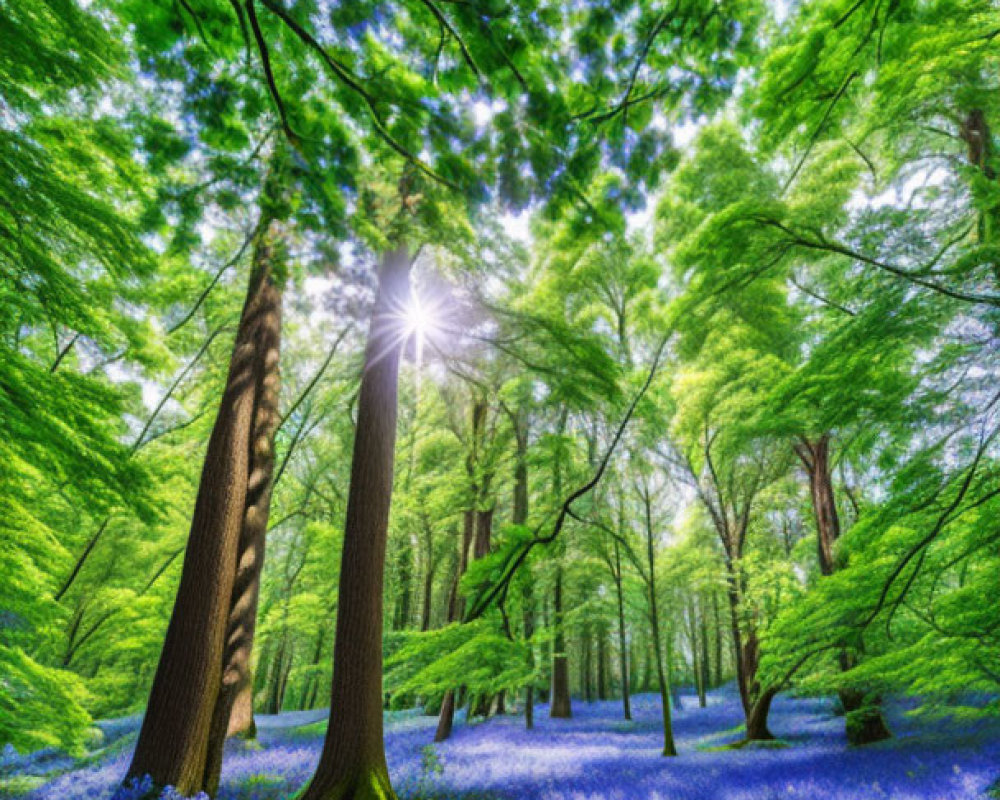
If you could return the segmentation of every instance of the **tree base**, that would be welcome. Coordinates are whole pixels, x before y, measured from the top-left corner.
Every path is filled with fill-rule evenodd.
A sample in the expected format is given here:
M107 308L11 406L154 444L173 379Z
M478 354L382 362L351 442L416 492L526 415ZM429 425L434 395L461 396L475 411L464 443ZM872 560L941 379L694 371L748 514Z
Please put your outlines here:
M861 708L847 713L845 729L848 743L853 746L861 746L892 738L892 733L888 728L878 705L868 705Z
M299 796L298 800L398 800L391 786L387 771L383 768L371 768L362 770L350 778L327 784L327 780L318 775L314 777L303 793Z

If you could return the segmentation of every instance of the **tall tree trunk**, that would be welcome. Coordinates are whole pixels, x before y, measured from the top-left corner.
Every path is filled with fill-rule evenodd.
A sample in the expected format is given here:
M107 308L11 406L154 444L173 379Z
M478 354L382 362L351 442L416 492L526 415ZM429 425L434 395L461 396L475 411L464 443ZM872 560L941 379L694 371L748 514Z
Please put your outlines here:
M234 694L248 672L259 571L269 504L275 405L277 394L281 291L273 279L275 220L264 217L258 227L247 294L230 363L225 390L206 453L177 595L127 779L150 775L157 786L173 785L181 795L195 794L203 788L211 729L224 738ZM216 710L224 680L226 714ZM227 644L227 633L236 638Z
M251 660L258 606L260 579L264 558L274 472L274 439L279 421L279 363L281 294L271 283L268 313L261 328L259 349L263 352L264 363L257 370L257 384L249 459L246 506L239 544L239 553L227 624L222 679L210 728L203 790L211 796L218 788L225 739L234 733L255 732L252 703Z
M458 584L467 567L469 551L475 535L475 525L476 515L474 510L468 509L463 513L463 528L459 559L458 569L450 591L448 610L448 623L461 619L463 612L463 602L458 593ZM450 737L453 725L453 719L456 708L455 695L454 690L448 689L444 695L439 714L439 720L434 739L435 742L443 741Z
M267 692L264 708L264 713L273 715L280 712L280 696L282 676L284 674L287 643L287 631L284 631L274 656L274 660L268 673Z
M705 694L706 690L704 677L705 673L703 652L699 646L699 618L695 601L692 597L688 602L689 628L692 657L692 669L699 706L704 708L706 704Z
M620 551L619 541L615 539L614 544L615 566L615 584L617 599L619 645L619 665L621 677L623 712L624 719L631 720L630 694L631 690L629 655L629 643L626 636Z
M589 627L585 625L582 632L581 653L581 686L586 702L589 703L593 702L594 697L593 686L593 661L592 632Z
M471 446L466 459L466 467L473 507L464 512L462 548L459 560L459 569L455 579L449 604L449 622L460 620L464 612L463 603L458 594L458 584L468 565L470 546L473 551L473 557L478 558L489 552L492 523L492 510L480 511L478 507L484 487L477 480L477 459L485 424L487 409L485 402L478 400L473 403L472 414ZM434 741L439 742L448 738L451 733L456 705L454 690L448 690L442 704ZM488 698L479 698L479 708L469 707L469 716L479 712L485 717L488 713Z
M358 412L341 563L331 696L331 714L318 767L300 800L363 800L394 797L388 774L383 743L382 673L383 587L387 530L391 502L398 399L398 370L405 339L398 320L399 310L409 305L412 256L404 244L384 255L379 271L378 293L371 321L358 402Z
M514 473L513 507L512 522L516 525L526 525L528 521L529 507L529 492L527 462L527 451L529 431L527 413L522 405L513 415L513 421L516 445L516 457ZM528 645L526 658L529 674L533 675L535 663L533 645L531 641L534 634L535 614L532 582L530 578L521 581L524 638ZM524 717L526 729L531 730L533 726L534 694L534 679L530 677L525 689Z
M315 707L320 682L318 674L313 674L307 685L308 690L304 694L303 710L309 710ZM321 627L318 632L316 645L311 663L314 670L321 664L322 653L325 637L325 628Z
M719 605L718 592L713 589L712 594L713 616L714 623L713 628L714 633L715 657L714 661L715 665L714 682L715 687L721 686L723 682L723 641L721 617Z
M433 595L433 582L436 566L433 550L433 532L428 520L424 517L421 522L424 528L426 555L426 566L423 583L421 617L421 632L430 630Z
M664 743L662 756L677 756L672 729L670 684L664 664L661 642L658 606L656 593L655 566L651 501L648 492L644 492L643 497L646 515L647 568L648 569L647 584L652 641L654 651L661 704Z
M709 647L707 612L705 605L705 595L701 594L698 601L699 610L701 658L700 664L701 672L699 703L701 708L707 707L706 694L710 680Z
M563 578L561 565L557 564L553 601L553 624L554 628L550 706L550 718L568 718L572 716L569 688L569 672L564 629L562 588Z
M810 493L816 526L818 557L821 573L825 576L831 576L838 568L834 545L842 532L836 505L829 459L830 434L826 433L813 440L804 437L796 444L795 451L803 465L810 483ZM877 694L847 687L838 691L845 713L847 735L851 744L861 745L892 738L881 710L881 699ZM841 651L839 658L841 670L846 672L855 665L848 651Z
M409 626L412 583L412 548L408 541L398 552L396 564L399 581L399 593L396 601L393 618L393 630L404 630Z
M607 679L607 669L606 632L602 629L598 629L598 636L597 661L597 698L602 701L607 699L608 694Z

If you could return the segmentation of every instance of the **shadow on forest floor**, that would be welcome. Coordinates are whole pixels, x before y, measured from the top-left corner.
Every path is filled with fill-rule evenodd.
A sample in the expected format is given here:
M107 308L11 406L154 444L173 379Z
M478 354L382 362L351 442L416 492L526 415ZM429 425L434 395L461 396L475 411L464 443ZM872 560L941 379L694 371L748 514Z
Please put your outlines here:
M536 705L536 729L525 732L522 718L510 715L467 724L461 712L450 741L431 745L436 719L414 712L391 712L386 717L386 750L394 785L402 800L819 800L973 800L981 797L1000 772L1000 719L971 722L921 720L906 714L908 706L892 702L887 710L895 739L863 748L847 747L841 717L833 716L828 699L780 697L774 703L769 725L784 747L726 749L742 735L740 703L730 687L711 692L708 706L702 710L690 694L673 716L679 758L663 758L658 695L638 695L633 698L634 721L623 721L619 701L573 702L573 719L549 720L547 704ZM308 711L258 717L259 741L230 741L218 800L282 800L291 796L311 776L323 740L325 711ZM139 717L103 722L105 748L79 763L51 754L32 754L5 768L6 784L0 784L0 794L42 800L105 800L126 769Z

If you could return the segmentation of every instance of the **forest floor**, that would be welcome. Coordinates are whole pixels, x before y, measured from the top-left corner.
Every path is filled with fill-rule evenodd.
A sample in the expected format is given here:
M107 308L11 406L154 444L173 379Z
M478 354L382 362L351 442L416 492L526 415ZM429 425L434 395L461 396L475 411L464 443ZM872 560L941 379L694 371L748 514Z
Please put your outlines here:
M673 717L679 758L663 758L658 695L635 695L632 722L623 721L620 701L584 702L574 699L572 720L550 720L546 704L536 706L536 728L525 732L522 717L510 715L467 724L459 713L452 739L440 745L430 745L437 719L414 712L391 712L386 717L386 745L390 770L401 799L478 800L969 800L986 797L987 787L1000 776L1000 721L924 720L907 716L903 704L889 703L890 723L895 739L863 748L848 748L843 734L844 718L833 716L829 699L778 697L771 712L770 727L779 740L771 745L729 749L725 745L739 740L741 716L737 695L729 688L710 693L708 707L701 709L689 694ZM291 796L312 773L323 739L326 712L314 711L258 717L259 742L232 741L228 748L219 800L277 800ZM139 721L138 716L100 723L105 745L81 761L46 752L18 758L7 752L0 766L0 796L53 800L105 800L125 772Z

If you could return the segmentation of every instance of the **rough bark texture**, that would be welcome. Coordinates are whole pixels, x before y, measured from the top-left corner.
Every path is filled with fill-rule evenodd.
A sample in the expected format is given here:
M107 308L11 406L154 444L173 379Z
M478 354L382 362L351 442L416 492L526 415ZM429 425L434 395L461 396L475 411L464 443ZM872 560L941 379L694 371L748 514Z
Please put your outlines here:
M205 779L210 732L225 734L236 683L228 667L249 654L244 627L234 639L229 623L234 609L244 622L252 612L246 572L237 578L244 554L248 561L262 557L262 539L255 541L260 523L266 528L267 469L254 463L255 454L273 428L267 408L277 391L277 369L280 332L280 292L273 283L270 221L262 221L254 248L253 267L228 372L226 387L207 448L178 591L142 726L127 778L150 775L157 786L172 785L184 795L200 792ZM216 714L225 666L228 678L225 719ZM243 534L249 517L253 530Z
M279 420L279 362L281 323L281 293L268 274L262 288L264 309L257 337L257 358L254 371L255 393L245 508L239 543L239 552L227 623L222 679L210 729L203 790L212 796L218 787L225 738L229 732L242 732L253 727L251 659L258 605L260 577L263 564L274 468L274 439ZM234 720L235 703L241 695L246 699Z
M392 489L397 412L398 372L404 340L397 313L409 303L411 256L404 245L386 254L380 267L378 293L370 327L358 403L358 413L343 544L331 692L331 714L319 764L300 800L364 800L394 797L389 780L383 743L382 676L383 587L388 522Z
M561 566L557 565L553 598L554 612L554 627L550 711L550 718L568 718L572 716L571 704L569 690L569 671L563 623L562 572Z
M775 736L768 730L767 720L772 700L776 694L775 690L768 688L760 692L747 717L747 741L773 740Z

